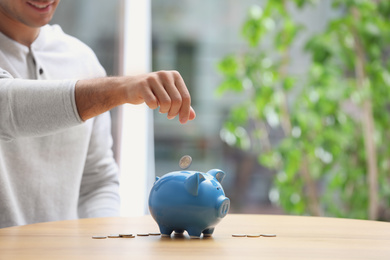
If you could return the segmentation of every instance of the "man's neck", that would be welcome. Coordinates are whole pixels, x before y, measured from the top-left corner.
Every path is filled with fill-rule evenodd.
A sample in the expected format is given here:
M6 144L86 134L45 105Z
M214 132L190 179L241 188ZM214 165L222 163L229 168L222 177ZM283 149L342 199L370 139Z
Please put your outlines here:
M14 20L9 17L5 14L0 11L0 30L3 34L19 43L28 47L32 46L31 45L39 35L40 29L39 27L36 28L30 27Z

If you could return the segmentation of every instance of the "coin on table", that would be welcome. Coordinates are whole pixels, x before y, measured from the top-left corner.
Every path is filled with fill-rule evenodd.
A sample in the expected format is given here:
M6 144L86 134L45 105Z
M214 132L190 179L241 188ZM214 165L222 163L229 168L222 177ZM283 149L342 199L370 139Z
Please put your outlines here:
M247 234L247 237L253 238L260 237L260 234Z
M149 236L149 233L138 233L137 236Z
M153 232L148 234L151 236L158 236L162 234L159 232Z
M122 233L118 235L120 236L118 237L127 238L131 238L136 237L131 233Z
M184 170L185 169L186 169L191 165L192 161L192 160L191 156L187 155L184 156L180 159L179 164L180 168Z
M110 238L118 238L122 237L118 234L111 234L106 237Z
M260 236L265 237L276 237L276 234L260 234Z
M108 237L106 236L92 236L92 239L105 239Z
M120 237L124 238L135 238L135 236L133 235L124 235Z
M248 235L244 234L232 234L233 237L245 237Z

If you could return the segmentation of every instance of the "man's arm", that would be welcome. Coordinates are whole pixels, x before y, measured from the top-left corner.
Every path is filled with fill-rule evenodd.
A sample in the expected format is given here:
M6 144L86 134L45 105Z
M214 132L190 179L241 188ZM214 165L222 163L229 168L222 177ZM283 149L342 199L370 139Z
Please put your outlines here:
M9 141L20 137L41 136L54 133L79 124L83 121L103 113L115 107L126 103L139 104L144 102L152 109L159 107L160 113L167 113L170 120L179 114L180 123L184 123L195 118L195 113L191 106L191 100L187 89L179 73L175 71L163 71L128 77L109 77L81 80L33 80L15 79L8 73L0 68L0 140Z
M9 141L22 137L43 136L55 133L74 126L79 125L82 121L79 116L75 102L75 80L33 80L15 79L8 75L4 77L0 77L0 141Z
M159 113L167 113L168 119L172 119L178 115L181 123L183 124L195 118L195 113L191 106L191 99L187 88L180 74L176 71L160 71L135 76L119 77L108 77L104 78L80 80L76 83L75 94L76 104L80 117L84 120L94 117L107 111L115 107L126 103L135 104L140 104L145 102L151 109L159 108Z

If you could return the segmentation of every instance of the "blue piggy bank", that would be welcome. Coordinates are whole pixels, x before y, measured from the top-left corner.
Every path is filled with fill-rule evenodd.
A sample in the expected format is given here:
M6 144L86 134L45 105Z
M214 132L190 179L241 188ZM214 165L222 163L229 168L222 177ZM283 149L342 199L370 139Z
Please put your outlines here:
M180 234L187 231L191 238L199 238L203 232L204 237L211 236L214 230L216 224L220 222L222 218L226 216L230 207L230 201L225 195L221 183L225 176L224 172L218 169L214 169L204 173L193 171L177 171L166 174L160 178L158 176L151 190L149 198L149 207L151 214L159 226L162 236L170 236L173 231Z

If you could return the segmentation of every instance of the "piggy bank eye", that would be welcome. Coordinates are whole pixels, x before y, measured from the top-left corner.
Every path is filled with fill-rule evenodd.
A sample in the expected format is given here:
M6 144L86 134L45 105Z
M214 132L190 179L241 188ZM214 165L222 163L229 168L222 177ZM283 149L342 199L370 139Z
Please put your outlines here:
M218 187L217 186L217 190L220 190L222 188Z

